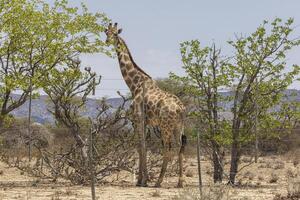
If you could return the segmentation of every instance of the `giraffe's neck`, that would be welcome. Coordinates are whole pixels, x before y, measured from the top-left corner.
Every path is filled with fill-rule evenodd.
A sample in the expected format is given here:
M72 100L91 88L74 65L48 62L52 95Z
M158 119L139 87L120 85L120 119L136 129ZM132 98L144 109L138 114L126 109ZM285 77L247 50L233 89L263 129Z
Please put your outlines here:
M126 44L122 38L118 37L118 41L116 46L116 50L122 75L127 85L132 93L133 94L135 93L136 89L140 87L143 81L150 80L151 80L151 77L147 74L140 68L137 65L134 61Z

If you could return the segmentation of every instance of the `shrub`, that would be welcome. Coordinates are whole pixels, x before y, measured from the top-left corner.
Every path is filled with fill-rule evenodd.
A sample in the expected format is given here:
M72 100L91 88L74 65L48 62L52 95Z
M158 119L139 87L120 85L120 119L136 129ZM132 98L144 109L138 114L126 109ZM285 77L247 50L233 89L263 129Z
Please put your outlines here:
M231 199L229 193L229 188L228 186L220 185L215 185L217 186L213 186L203 187L202 197L201 194L200 196L199 190L193 189L195 190L190 189L186 189L179 193L180 194L172 198L174 200L227 200Z
M264 179L264 177L262 176L258 176L258 180L261 181L265 180Z
M299 160L295 160L294 159L293 164L295 167L299 164Z
M273 173L272 173L270 178L269 183L276 183L277 182L279 178L277 174Z
M246 171L243 177L246 178L250 179L248 180L252 180L256 177L255 176L252 172L248 171Z
M193 171L190 169L188 169L186 173L186 176L189 177L193 177L194 175Z
M154 197L161 197L161 192L159 190L155 190L152 194L151 192L151 196Z
M282 161L276 161L273 166L273 169L277 170L278 169L283 169L285 167L285 163Z
M272 199L275 200L296 200L300 199L300 182L298 177L293 177L295 178L288 177L287 182L287 194L288 195L284 196L280 194L274 195L276 196Z

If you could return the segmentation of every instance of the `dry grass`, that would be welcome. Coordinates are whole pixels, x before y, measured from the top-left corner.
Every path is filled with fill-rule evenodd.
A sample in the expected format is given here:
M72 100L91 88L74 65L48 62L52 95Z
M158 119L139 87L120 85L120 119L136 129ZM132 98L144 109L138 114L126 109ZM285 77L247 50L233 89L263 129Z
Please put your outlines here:
M288 181L287 195L285 195L279 194L275 195L274 200L299 200L300 198L300 181L298 180L296 181Z
M185 172L186 180L184 190L176 188L178 177L173 175L169 175L165 178L161 188L157 189L152 189L160 170L160 168L156 168L153 172L154 179L148 183L151 188L144 188L136 187L131 173L125 173L121 172L120 178L112 183L108 180L111 184L97 185L96 192L96 196L101 199L116 199L120 200L131 199L147 199L152 200L159 199L163 200L178 199L188 200L207 199L217 200L238 199L269 200L273 199L276 193L281 194L281 196L277 195L278 200L286 200L286 198L297 197L300 183L296 181L299 177L298 171L300 166L294 167L291 158L288 163L281 160L285 157L276 156L271 159L268 157L262 157L259 163L250 166L241 171L237 179L241 183L236 187L230 187L223 185L216 185L206 186L212 183L212 168L211 163L207 161L202 162L202 177L204 186L202 196L200 196L197 186L198 181L197 170L197 165L190 165L190 163L197 163L195 158L191 158L184 164L188 167ZM0 184L8 180L12 181L11 185L3 186L0 192L0 199L26 199L26 191L35 191L27 193L28 199L35 200L42 199L43 195L47 199L63 199L67 200L82 199L90 199L90 188L83 186L59 185L59 181L55 183L49 182L45 188L45 180L30 177L30 181L25 188L20 188L17 184L23 184L22 181L28 182L29 178L26 173L21 175L19 170L12 168L7 168L0 161L0 171L3 170L3 175L0 176ZM274 170L272 165L275 164L282 166L281 162L284 162L284 169ZM262 164L266 164L270 162L271 168L257 168ZM289 185L288 192L286 186L289 179ZM225 171L228 172L228 164ZM11 178L15 175L15 179ZM227 180L224 177L224 182Z
M263 163L257 167L260 168L268 168L266 169L271 168L272 168L272 163L270 161L266 161L262 162L262 161L259 163Z
M284 169L285 167L285 163L283 161L279 161L277 160L273 165L273 167L272 168L276 170L280 169Z
M161 197L161 192L159 190L155 190L151 195L153 197Z
M230 194L230 188L229 186L221 185L217 185L213 186L203 187L202 195L200 195L199 190L195 189L186 189L179 193L180 194L172 198L174 200L227 200L231 199Z
M249 163L253 161L252 157L243 157L242 156L241 161L245 163Z
M205 172L207 172L205 173L210 176L214 173L213 172L211 168L207 168Z
M60 192L59 191L55 191L53 195L51 195L51 200L60 200L61 199L60 196Z
M299 160L294 160L293 163L294 167L297 167L300 162Z
M188 169L186 173L185 172L186 177L194 177L194 171L192 169Z
M190 189L185 189L177 195L172 198L172 200L201 200L201 198L199 192L199 191L192 189L194 190Z
M295 171L288 170L287 173L287 197L291 197L295 199L300 199L300 174L295 173Z
M50 195L51 200L56 200L65 199L65 197L69 197L73 196L72 197L76 196L76 192L75 194L70 188L66 188L66 190L62 191L63 190L58 190L54 191L54 193ZM75 199L74 197L73 199Z
M246 171L243 176L244 178L248 178L249 180L253 180L255 177L254 173L249 171Z
M286 170L286 174L287 178L293 178L297 177L297 172L294 170L290 168Z
M263 181L264 179L264 177L260 175L259 174L258 179L259 181Z
M262 163L257 167L260 168L272 169L276 170L283 169L285 168L285 163L283 161L279 160L274 160L274 159L273 157L272 161L262 161L262 160L258 163Z
M277 182L279 178L279 176L275 173L273 172L270 177L269 182L270 183L277 183Z

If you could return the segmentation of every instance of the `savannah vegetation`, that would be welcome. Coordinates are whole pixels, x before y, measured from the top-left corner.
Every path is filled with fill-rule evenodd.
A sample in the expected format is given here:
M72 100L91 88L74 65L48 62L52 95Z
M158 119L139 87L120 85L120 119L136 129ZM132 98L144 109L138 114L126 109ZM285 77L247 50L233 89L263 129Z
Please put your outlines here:
M75 185L85 185L90 183L88 155L88 138L91 131L94 139L94 151L93 160L96 183L106 183L110 177L121 172L135 173L137 156L136 152L137 138L133 133L131 124L130 95L119 94L122 103L116 108L108 104L105 98L98 100L97 115L88 119L83 117L82 113L87 105L87 99L97 85L101 84L101 75L88 70L84 70L79 57L83 54L101 53L113 57L111 49L107 47L102 37L105 28L111 20L103 13L90 13L84 4L79 8L69 7L67 0L56 0L52 6L42 1L14 0L0 0L0 116L1 160L35 177L51 179L54 183L60 178L66 179ZM286 93L288 87L299 78L300 68L297 64L287 65L288 53L300 44L300 39L292 37L294 21L290 19L284 20L277 18L272 21L263 21L261 25L249 35L238 36L233 40L228 42L232 49L233 55L224 55L218 45L202 46L199 40L183 41L179 46L184 76L172 72L168 78L157 80L157 84L163 89L178 96L188 108L186 123L186 133L190 142L187 148L187 157L195 157L196 137L198 133L201 141L201 153L211 164L208 174L213 183L227 183L228 187L241 185L241 169L246 169L254 163L254 155L264 156L271 153L292 155L293 166L299 167L299 137L300 102L293 98L294 93ZM48 95L48 110L55 119L55 123L42 128L33 128L32 139L26 129L26 121L14 117L11 113L26 102L31 94L36 99L42 91ZM154 179L158 173L157 168L160 164L160 138L150 127L147 134L149 157L149 180ZM28 163L26 152L29 142L33 145L33 161ZM288 193L289 196L276 195L275 199L286 199L300 194L300 188ZM256 166L263 168L273 168L270 163L257 161ZM251 180L255 176L253 171L246 171L243 180ZM225 193L219 194L224 188L214 189L212 193L223 198ZM275 183L279 180L274 172L267 182ZM169 176L173 176L177 170L171 163ZM294 178L298 176L290 169L287 176ZM186 171L186 177L194 177L193 171ZM284 164L277 163L276 165L280 170ZM229 113L230 117L224 117L224 113ZM153 195L160 196L157 190ZM193 195L188 192L182 196ZM263 183L263 177L258 178ZM300 185L299 181L293 184Z

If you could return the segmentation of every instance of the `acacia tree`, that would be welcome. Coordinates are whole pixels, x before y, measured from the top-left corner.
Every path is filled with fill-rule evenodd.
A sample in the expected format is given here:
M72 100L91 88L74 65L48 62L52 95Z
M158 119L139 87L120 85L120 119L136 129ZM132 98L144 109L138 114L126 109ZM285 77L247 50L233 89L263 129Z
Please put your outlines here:
M58 159L62 162L68 161L65 169L63 164L61 168L53 170L59 172L60 176L65 177L75 183L86 183L90 178L87 166L88 162L87 158L88 146L88 142L83 137L84 130L80 123L83 113L87 105L88 96L92 94L94 89L100 82L101 77L97 79L96 74L91 72L88 67L85 72L80 71L80 61L71 59L66 63L66 67L61 67L61 69L54 68L46 74L43 88L50 100L49 110L53 115L58 123L69 130L76 142L71 151L66 153L63 159ZM98 112L97 115L89 125L88 127L93 129L93 148L95 148L94 162L95 166L95 172L97 180L101 180L112 172L116 172L122 169L131 171L135 163L135 141L130 126L129 118L130 112L127 108L129 99L121 95L123 100L121 105L114 110L111 105L109 105L105 99L99 100L99 105L95 108ZM53 165L53 161L57 161L55 155L48 164L49 166ZM71 152L75 155L75 158L70 158ZM72 169L70 174L68 167Z
M299 66L293 65L287 69L286 58L287 51L300 44L300 40L291 38L293 20L290 19L283 23L281 19L276 19L270 24L266 21L253 33L247 37L239 37L234 41L229 42L235 50L235 55L228 61L220 59L219 51L212 48L201 48L198 41L183 42L181 46L182 60L187 76L181 77L172 75L173 78L181 80L186 87L186 92L190 97L194 97L196 106L194 114L200 120L200 124L208 125L201 128L209 133L203 139L208 139L212 145L213 160L218 161L214 162L214 181L221 181L222 164L218 165L222 159L220 149L224 144L231 144L231 157L229 183L234 184L236 175L238 171L238 165L244 144L250 143L254 140L253 129L255 125L259 126L263 130L278 127L273 124L282 124L282 115L276 118L270 114L270 109L277 105L281 99L284 90L295 80L300 71ZM232 102L231 110L233 117L231 121L221 119L220 114L221 108L219 107L226 99ZM224 99L220 93L220 89L224 89L232 93L229 97ZM285 129L287 126L291 127L291 123L284 123ZM288 112L281 112L286 116ZM259 120L259 124L254 123ZM264 134L269 134L267 130ZM282 109L287 108L284 105Z
M96 73L91 73L90 71L84 72L80 72L80 63L78 60L68 59L70 60L66 63L66 67L61 67L61 69L54 68L49 71L44 77L45 81L43 87L43 89L51 100L52 105L49 110L53 115L58 123L62 125L70 131L74 138L76 142L76 146L75 150L78 149L80 153L79 155L81 159L79 159L83 166L79 166L78 170L83 174L86 173L86 169L88 161L88 148L86 142L82 137L83 130L81 129L80 124L81 113L85 107L87 102L87 96L91 94L96 86L100 83L100 79L96 81ZM80 181L84 181L84 177L80 176Z
M220 102L226 99L220 94L220 90L230 85L230 82L228 78L227 59L222 58L220 54L220 50L215 48L215 44L210 47L201 47L198 39L181 43L181 53L183 66L187 76L181 77L171 74L172 79L180 80L185 87L185 92L193 101L192 116L196 117L199 131L201 130L201 137L210 149L214 170L213 179L214 177L214 182L221 182L223 175L223 162L224 152L222 148L226 141L225 137L227 121L221 119L220 112L222 109L220 106Z
M242 146L243 142L247 142L251 139L253 123L253 116L257 116L259 119L263 119L263 116L267 114L269 109L276 105L280 100L284 90L293 82L299 72L299 66L295 65L291 66L289 70L287 69L286 58L287 51L300 44L300 40L297 39L293 40L290 36L293 30L291 27L293 20L289 19L285 22L277 18L271 23L264 21L262 25L258 27L256 31L247 37L240 37L235 40L229 42L235 50L234 60L230 66L229 64L230 76L234 84L233 88L233 104L232 111L233 115L232 124L232 129L231 162L229 183L234 184L236 175L238 171L238 165L240 157L242 154Z
M100 83L100 78L98 81L96 78L96 74L89 71L85 72L80 71L80 61L69 59L71 60L67 63L67 67L62 67L62 69L53 68L48 72L44 78L46 82L43 86L43 89L51 100L52 105L49 110L54 116L58 123L62 124L70 130L73 135L76 142L79 147L83 147L85 143L80 134L81 131L80 126L80 112L82 112L86 105L87 100L87 96L91 94L96 86Z
M109 53L104 50L104 44L100 39L100 33L104 30L104 26L109 19L103 14L99 13L93 14L88 12L87 8L83 4L80 10L77 8L69 7L66 0L55 0L53 7L43 1L37 0L32 1L26 0L0 0L0 128L10 112L22 105L26 101L31 90L39 88L40 81L46 72L64 63L67 58L71 58L77 56L81 53L89 53L102 52ZM12 94L17 91L20 95L16 97Z

